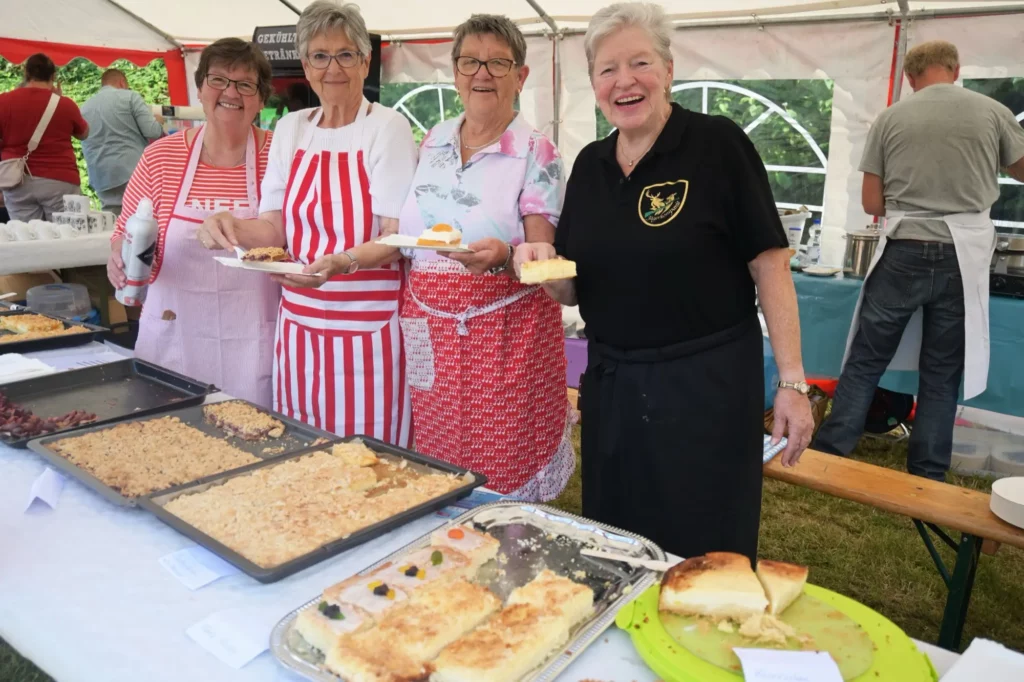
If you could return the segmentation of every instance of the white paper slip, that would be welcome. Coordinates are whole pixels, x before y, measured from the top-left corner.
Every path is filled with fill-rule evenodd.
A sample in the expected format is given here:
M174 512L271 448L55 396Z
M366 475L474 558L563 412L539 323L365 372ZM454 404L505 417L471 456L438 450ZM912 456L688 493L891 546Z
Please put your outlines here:
M16 353L0 355L0 384L9 383L46 375L55 371L52 367L36 359L27 357Z
M1000 644L984 639L976 638L948 672L941 678L943 682L975 682L982 680L989 682L999 682L1005 680L1024 680L1024 655L1011 650Z
M55 370L60 371L85 368L91 366L122 361L126 359L124 355L113 350L102 344L94 343L70 348L33 352L29 357L40 361Z
M789 651L766 649L734 648L733 650L741 661L745 682L843 682L843 678L836 663L827 652Z
M302 275L305 265L301 263L273 262L243 261L236 258L215 256L214 259L223 265L230 267L275 274L289 274ZM315 275L307 275L308 276L320 276L319 274Z
M56 509L65 481L64 477L52 469L47 467L39 477L34 482L31 488L29 499L24 511L27 511L37 499L46 504L52 509Z
M239 669L268 649L270 633L281 616L280 609L273 610L254 608L231 609L215 613L187 629L186 634L192 639L223 662L235 669Z
M454 252L471 253L472 250L462 245L456 246L445 246L423 245L418 244L418 238L409 235L391 234L377 240L378 244L406 249L416 249L440 252Z
M170 573L191 590L196 590L221 578L240 573L237 568L202 547L194 546L171 553L160 558L159 563Z

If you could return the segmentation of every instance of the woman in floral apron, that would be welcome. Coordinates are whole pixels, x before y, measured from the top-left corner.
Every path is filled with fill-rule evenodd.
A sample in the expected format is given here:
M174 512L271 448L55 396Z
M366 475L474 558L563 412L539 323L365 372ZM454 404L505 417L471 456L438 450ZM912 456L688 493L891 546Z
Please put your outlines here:
M452 49L456 83L466 114L436 126L424 141L412 189L400 215L400 233L415 236L441 222L459 229L472 254L452 254L449 259L431 251L415 250L402 311L402 326L418 451L486 474L491 489L525 499L550 501L562 491L576 464L569 438L569 409L565 388L565 358L560 306L535 287L520 285L511 267L515 246L526 241L553 241L564 190L563 166L554 145L513 110L515 99L527 76L524 39L516 26L504 17L476 15L456 30Z

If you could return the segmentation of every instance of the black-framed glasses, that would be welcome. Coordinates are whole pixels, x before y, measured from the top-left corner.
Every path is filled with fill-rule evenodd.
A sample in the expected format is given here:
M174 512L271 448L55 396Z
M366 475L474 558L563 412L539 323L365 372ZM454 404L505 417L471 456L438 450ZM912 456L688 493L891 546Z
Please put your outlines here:
M339 65L344 68L350 68L356 66L360 61L363 55L360 51L348 51L346 50L333 55L325 52L319 52L307 53L306 58L309 64L314 68L321 70L328 69L332 60L336 60Z
M501 58L496 58L484 61L468 56L461 56L456 58L455 63L458 72L465 76L475 76L481 67L485 67L487 71L492 77L499 78L506 76L516 64L513 60Z
M250 81L231 79L223 76L208 74L206 77L206 81L209 86L217 90L223 91L228 89L232 83L235 84L236 89L239 94L245 96L251 96L257 94L259 89L257 84Z

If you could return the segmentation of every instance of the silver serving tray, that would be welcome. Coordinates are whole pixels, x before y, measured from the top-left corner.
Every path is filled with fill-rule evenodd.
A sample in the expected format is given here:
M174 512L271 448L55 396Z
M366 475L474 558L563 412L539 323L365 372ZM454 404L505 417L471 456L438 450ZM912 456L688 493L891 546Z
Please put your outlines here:
M522 682L547 682L553 680L613 623L617 612L654 583L659 574L651 570L579 555L580 548L599 549L657 561L667 560L664 551L654 543L638 535L541 505L514 501L505 501L484 505L466 512L442 527L471 524L475 529L487 532L501 542L498 559L483 566L475 579L505 601L512 590L525 584L545 568L589 586L595 593L594 615L572 630L568 643L554 651L542 665L524 678ZM270 651L284 667L313 682L337 682L340 678L323 668L323 655L308 645L294 628L298 614L308 608L315 608L321 599L320 594L287 615L272 629ZM358 573L363 576L411 552L430 545L430 532Z

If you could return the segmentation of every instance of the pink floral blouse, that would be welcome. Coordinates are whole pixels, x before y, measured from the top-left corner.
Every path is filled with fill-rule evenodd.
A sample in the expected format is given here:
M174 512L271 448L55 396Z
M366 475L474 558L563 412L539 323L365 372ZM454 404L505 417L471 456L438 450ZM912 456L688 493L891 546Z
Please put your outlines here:
M464 167L461 162L459 132L465 115L436 125L424 139L411 189L400 215L400 233L415 236L437 223L448 223L463 232L463 244L468 244L489 236L518 245L525 240L523 217L529 215L541 215L557 227L565 191L565 175L561 157L550 140L534 128L519 113L497 142L477 152ZM440 258L435 252L415 249L410 255L419 260Z

